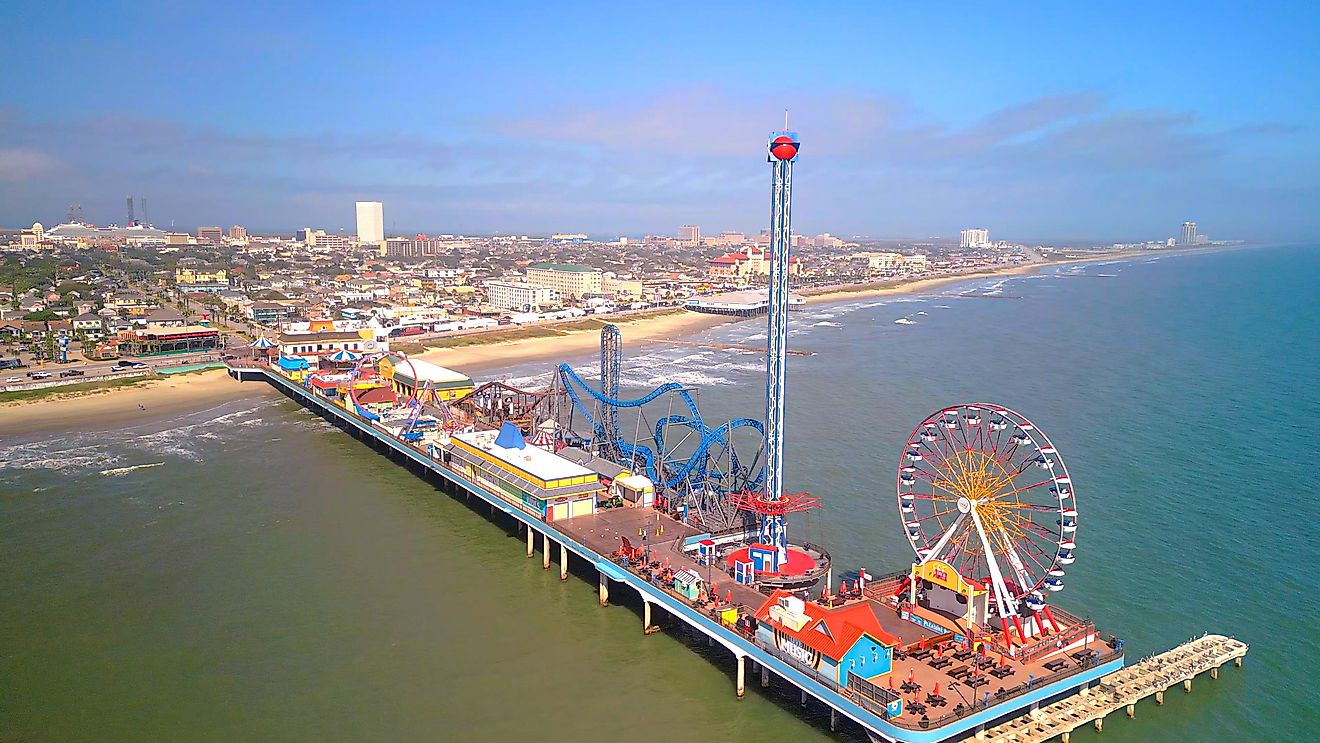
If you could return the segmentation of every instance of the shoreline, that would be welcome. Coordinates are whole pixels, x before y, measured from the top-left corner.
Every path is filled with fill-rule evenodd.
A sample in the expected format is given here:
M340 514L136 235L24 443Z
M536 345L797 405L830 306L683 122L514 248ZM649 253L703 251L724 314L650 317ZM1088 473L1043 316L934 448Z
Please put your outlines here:
M114 424L139 417L139 403L154 412L180 413L198 409L210 403L256 395L252 390L241 391L222 369L149 381L130 386L52 395L36 399L0 402L0 437L78 426L93 418L99 424ZM600 347L598 329L582 329L557 335L438 348L426 348L414 356L473 377L514 366L541 361L553 362L593 353ZM1183 250L1129 251L1016 265L955 275L858 285L804 296L808 307L884 296L918 294L962 281L1001 276L1032 275L1049 267L1105 261L1125 261L1149 255L1174 255L1211 251L1196 248ZM685 311L657 315L621 318L615 321L629 346L639 347L682 339L721 325L750 320L763 321L763 316L742 318Z
M29 400L12 401L0 404L0 439L9 439L22 435L89 428L102 429L141 419L145 415L156 417L193 412L212 404L265 395L278 395L275 390L265 385L240 385L232 380L222 368L192 374L147 380L138 385L61 394Z

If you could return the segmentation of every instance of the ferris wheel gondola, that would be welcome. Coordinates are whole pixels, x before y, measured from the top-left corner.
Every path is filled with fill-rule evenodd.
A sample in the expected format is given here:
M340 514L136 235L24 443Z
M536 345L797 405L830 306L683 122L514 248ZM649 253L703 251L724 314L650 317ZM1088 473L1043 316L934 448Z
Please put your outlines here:
M920 563L935 560L944 561L965 577L990 588L998 617L1013 618L1023 610L1032 614L1044 606L1043 593L1063 590L1064 567L1075 561L1078 514L1072 483L1058 449L1037 427L1019 413L999 405L975 403L941 409L926 418L912 432L900 458L896 489L905 533Z

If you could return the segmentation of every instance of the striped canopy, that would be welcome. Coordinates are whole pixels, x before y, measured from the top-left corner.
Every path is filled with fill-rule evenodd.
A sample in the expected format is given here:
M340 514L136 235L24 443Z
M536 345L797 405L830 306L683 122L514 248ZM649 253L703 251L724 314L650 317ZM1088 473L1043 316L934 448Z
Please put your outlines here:
M363 355L352 351L342 348L327 357L329 361L337 363L348 362L353 362L359 360Z
M277 345L268 338L264 336L261 336L248 345L252 348L259 349L268 349L273 348Z

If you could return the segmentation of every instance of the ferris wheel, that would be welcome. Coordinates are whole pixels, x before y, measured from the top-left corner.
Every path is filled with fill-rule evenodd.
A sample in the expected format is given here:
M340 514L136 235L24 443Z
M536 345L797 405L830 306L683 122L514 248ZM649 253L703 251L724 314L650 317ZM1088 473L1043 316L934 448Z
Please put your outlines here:
M1044 593L1062 591L1065 568L1075 561L1077 513L1071 480L1061 456L1045 434L1019 413L999 405L972 402L933 412L914 429L900 458L897 485L898 502L905 533L920 563L942 560L966 578L982 582L990 590L1001 618L1016 617L1021 607L1033 613L1044 607Z

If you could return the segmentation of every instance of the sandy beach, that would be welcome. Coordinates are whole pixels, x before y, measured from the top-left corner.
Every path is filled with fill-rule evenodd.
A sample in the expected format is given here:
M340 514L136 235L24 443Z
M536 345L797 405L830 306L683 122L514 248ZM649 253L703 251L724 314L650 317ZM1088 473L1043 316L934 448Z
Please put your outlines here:
M487 344L428 350L417 357L470 375L532 361L554 361L594 351L599 348L600 334L598 330L580 330L553 337L542 337ZM684 311L616 322L628 347L635 347L649 342L681 338L721 324L738 321L739 318L719 316Z
M231 379L223 368L208 371L150 380L135 386L54 395L33 400L0 403L0 439L49 431L69 431L89 426L108 428L138 419L144 414L141 404L153 417L194 411L229 400L248 397L273 396L280 394L266 384L240 384Z

